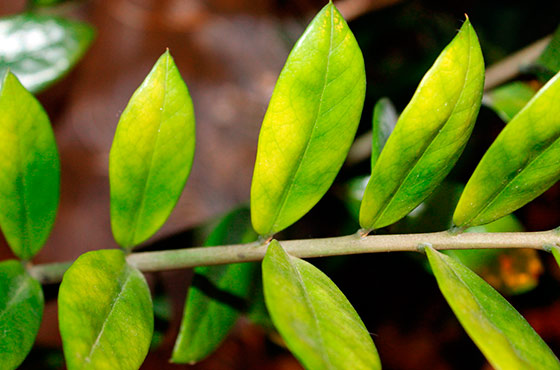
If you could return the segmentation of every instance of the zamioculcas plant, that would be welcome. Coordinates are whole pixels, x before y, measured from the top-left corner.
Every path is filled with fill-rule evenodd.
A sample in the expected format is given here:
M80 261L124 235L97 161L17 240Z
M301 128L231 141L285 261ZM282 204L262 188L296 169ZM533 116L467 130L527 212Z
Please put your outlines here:
M488 150L463 191L447 231L419 234L367 234L400 221L419 205L435 207L429 195L442 189L463 189L442 184L467 144L483 99L484 63L478 38L468 18L424 76L408 105L399 115L388 99L381 99L374 109L371 172L357 216L362 229L351 235L323 239L275 240L276 234L298 221L321 199L333 183L353 143L364 103L366 84L364 60L356 39L336 7L330 1L314 18L289 55L276 84L261 129L251 191L250 209L241 208L227 215L209 237L205 247L137 253L132 250L153 235L166 221L185 186L193 160L195 143L195 116L189 91L168 50L164 52L130 100L119 121L109 159L112 232L122 250L99 250L85 253L72 263L26 265L42 247L52 228L58 204L60 176L58 151L47 115L36 100L11 71L5 71L0 94L0 227L18 259L0 262L0 369L15 369L22 363L32 346L40 324L44 304L40 283L61 281L58 298L59 323L67 369L139 369L148 352L154 330L154 306L144 272L195 267L193 283L188 292L181 328L170 360L175 363L196 363L210 355L227 335L242 312L260 324L276 327L286 346L307 369L381 369L381 361L371 335L344 293L318 268L301 258L389 251L415 251L425 254L440 290L469 336L495 369L560 369L560 361L530 325L495 289L455 257L440 251L487 248L530 248L551 252L560 262L560 236L557 231L502 233L471 232L473 227L488 224L513 212L549 188L560 178L560 73L553 77L535 94L522 87L523 100L508 101L510 90L496 91L485 101L510 122ZM48 82L27 85L34 91ZM220 297L207 294L207 288L218 292Z

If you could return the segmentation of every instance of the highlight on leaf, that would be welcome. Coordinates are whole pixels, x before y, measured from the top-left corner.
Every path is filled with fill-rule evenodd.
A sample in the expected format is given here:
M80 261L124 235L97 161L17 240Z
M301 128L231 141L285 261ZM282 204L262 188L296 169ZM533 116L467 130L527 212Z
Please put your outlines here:
M481 103L484 79L484 62L476 34L468 18L467 18L456 37L443 51L421 81L413 97L400 116L396 125L372 171L372 175L365 191L360 211L360 226L366 230L377 229L392 224L405 216L433 192L453 167L464 148L472 131Z
M251 214L253 226L258 234L268 236L280 231L294 223L309 211L321 198L329 188L342 165L353 141L359 121L365 96L365 71L362 53L346 22L333 4L329 2L314 18L292 50L278 79L264 119L260 133L256 161L251 189Z
M129 249L151 237L164 223L177 203L189 175L193 160L195 145L195 121L193 105L187 88L169 52L167 50L158 60L144 81L132 96L119 121L110 154L109 164L111 199L111 225L115 239L122 247Z
M0 76L10 69L27 89L34 94L43 91L65 75L79 62L93 41L95 33L93 27L86 23L66 19L58 17L30 12L0 18Z

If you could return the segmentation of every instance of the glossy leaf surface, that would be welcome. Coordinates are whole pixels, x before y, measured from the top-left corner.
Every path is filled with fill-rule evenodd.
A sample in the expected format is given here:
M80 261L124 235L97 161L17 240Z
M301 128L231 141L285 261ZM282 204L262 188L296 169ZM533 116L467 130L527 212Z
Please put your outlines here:
M16 369L23 361L31 349L40 326L44 305L42 286L23 269L21 262L13 260L0 262L0 367L7 370Z
M83 23L50 16L27 13L19 15L0 18L0 77L8 69L12 71L29 91L36 93L46 88L69 72L86 52L94 38L94 31L92 27Z
M550 80L527 105L510 121L484 155L467 184L454 213L454 223L458 226L464 227L485 224L504 216L521 207L541 194L556 182L560 177L560 106L558 102L560 95L560 73Z
M365 229L376 229L392 224L406 215L425 199L445 177L454 165L465 146L471 133L481 103L484 75L484 63L477 37L468 19L467 19L456 37L444 50L424 77L410 102L402 113L374 168L363 198L360 213L360 226Z
M310 24L291 52L278 80L263 122L259 138L257 157L251 188L251 208L253 228L261 235L270 235L282 230L298 220L314 206L329 188L343 163L353 140L359 121L365 95L365 75L363 57L354 37L338 10L330 2L319 13Z
M492 109L507 123L526 105L535 94L535 91L528 84L518 81L498 87L486 95L483 103Z
M231 330L241 312L247 308L247 302L255 274L256 264L252 263L243 263L217 266L199 267L194 269L195 274L186 299L184 312L180 330L173 352L171 361L175 363L195 363L205 358L217 348ZM240 209L231 213L224 218L208 238L206 245L211 246L250 242L255 240L257 236L251 229L249 213L247 209Z
M6 73L0 94L0 225L9 245L17 256L25 260L32 258L43 246L53 226L59 201L60 185L60 164L55 139L47 115L39 103L20 83L12 73Z
M527 322L506 300L487 283L455 259L438 252L428 246L425 250L441 291L457 317L469 335L495 369L560 369L560 362L544 342Z
M137 270L127 264L122 250L99 250L82 254L64 275L60 288L58 300L59 310L59 323L66 363L69 370L82 369L138 369L147 355L153 331L153 311L149 288L142 274Z
M120 118L110 154L111 220L112 228L115 239L123 248L131 248L148 239L162 226L175 206L184 187L192 165L195 145L195 120L193 106L188 90L168 50L158 60L142 84L134 93Z
M371 166L372 171L385 144L393 130L398 120L398 114L394 106L388 98L382 98L375 104L372 122L373 123L372 132L372 143Z
M353 369L381 369L380 360L370 335L354 309L343 294L327 276L308 262L288 255L277 241L271 241L262 265L265 300L273 322L290 350L302 363L307 369L347 369L350 363Z

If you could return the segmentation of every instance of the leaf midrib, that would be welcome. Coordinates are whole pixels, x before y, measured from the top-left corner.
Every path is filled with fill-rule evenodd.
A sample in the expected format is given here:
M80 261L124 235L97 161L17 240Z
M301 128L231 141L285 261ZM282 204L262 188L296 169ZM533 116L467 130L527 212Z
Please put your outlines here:
M7 302L5 307L0 313L0 322L6 313L10 311L11 306L16 302L17 302L20 295L24 292L25 292L25 288L28 286L26 276L24 275L19 275L21 276L17 279L21 282L18 287L14 294L12 294Z
M330 14L330 25L329 32L330 30L329 51L327 57L326 69L325 70L325 75L317 109L315 115L313 126L310 132L309 137L304 150L298 161L296 168L291 173L288 180L289 184L288 188L282 193L280 204L276 212L270 227L269 228L269 233L276 227L276 223L286 204L288 197L291 192L294 185L294 180L299 172L309 149L314 133L317 127L317 123L319 120L319 112L320 114L326 88L328 84L329 66L333 48L332 49L333 44L334 12L334 8L331 3Z
M164 90L162 105L161 103L162 110L159 116L160 117L156 136L153 149L150 154L150 159L144 182L142 188L140 204L135 214L131 236L128 245L130 247L134 246L138 230L138 225L141 214L142 215L145 205L146 193L152 169L154 162L154 158L160 136L160 131L163 124L163 113L165 112L165 108L168 96L168 91L167 93L169 69L170 56L166 55L163 91Z
M129 281L131 281L132 276L131 272L126 264L125 264L118 280L120 282L123 278L124 274L124 281L121 285L118 293L111 303L110 309L106 316L101 328L96 338L96 339L92 345L89 353L84 360L84 363L90 363L93 355L99 344L102 336L105 330L106 326L110 319L114 311L115 307L118 303Z
M292 257L280 246L284 255L288 260L289 264L291 268L294 273L294 276L303 294L302 294L313 320L312 322L320 344L320 351L321 357L324 363L327 367L327 369L334 369L327 354L324 349L325 349L325 342L322 336L321 328L318 317L306 286L299 270L293 262L292 264Z

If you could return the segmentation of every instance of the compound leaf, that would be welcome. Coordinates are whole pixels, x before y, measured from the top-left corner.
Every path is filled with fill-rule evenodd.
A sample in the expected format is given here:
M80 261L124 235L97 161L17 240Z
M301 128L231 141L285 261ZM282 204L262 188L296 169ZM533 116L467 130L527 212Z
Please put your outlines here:
M356 41L347 24L333 4L329 2L316 16L291 52L278 80L262 125L251 191L251 210L253 227L260 235L271 235L293 224L313 207L328 190L344 161L352 142L359 122L365 95L365 74L363 57Z
M373 170L372 175L364 194L360 212L360 226L365 229L376 229L392 224L406 215L425 199L445 177L454 165L465 146L471 133L481 103L484 75L484 63L476 34L467 18L456 37L444 50L424 77L409 104L402 113Z
M130 266L126 262L124 252L120 250L100 250L82 254L65 273L60 287L58 300L59 310L59 323L65 357L68 369L108 369L135 370L139 368L148 352L153 331L153 309L149 288L141 272Z
M0 362L2 369L16 369L23 361L31 349L40 326L44 305L43 294L40 283L32 278L23 268L21 262L13 260L0 262Z
M544 192L560 178L560 106L558 102L560 95L560 72L543 87L527 105L510 121L484 155L468 182L456 208L453 219L457 226L465 227L485 224L504 216L518 209Z
M270 243L262 265L264 293L267 307L273 322L289 348L305 367L311 369L348 369L349 363L353 369L380 369L381 365L375 346L367 330L354 309L343 294L329 278L314 266L298 258L289 256L278 242L274 240Z
M170 54L167 50L158 60L144 81L132 96L119 121L110 155L111 221L113 233L117 242L124 248L132 248L150 237L163 225L177 202L189 175L193 160L195 144L195 120L193 106L188 90Z
M469 335L485 356L493 367L497 369L560 369L560 363L554 354L522 316L496 291L487 283L458 261L435 250L428 246L425 250L441 291L462 325Z
M220 344L231 330L241 312L245 310L256 267L255 263L244 263L217 266L199 267L194 269L195 274L186 299L184 312L180 330L176 341L171 360L175 363L194 363L200 361L212 353ZM227 215L214 230L205 244L209 246L249 242L255 240L257 236L251 229L248 210L243 208L234 211Z
M94 38L94 31L92 27L85 23L73 21L51 16L28 13L24 14L0 18L0 76L7 70L11 70L28 90L35 93L45 89L70 71L86 52Z
M7 72L4 77L0 97L0 179L0 225L9 245L17 256L25 260L31 259L43 246L53 226L59 201L60 185L60 164L54 135L47 115L37 100L21 84L11 72Z

